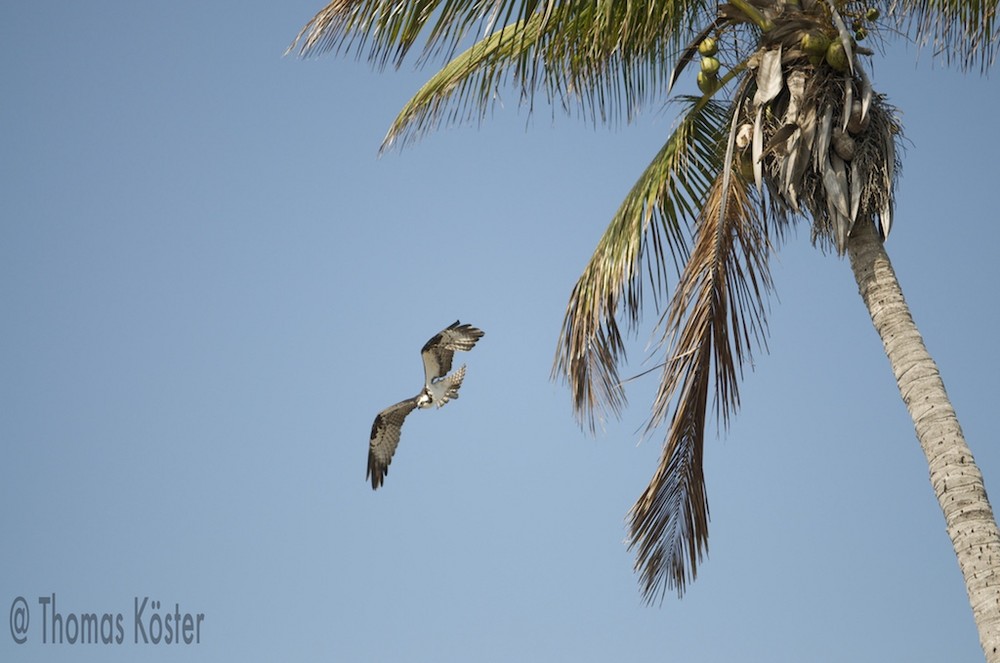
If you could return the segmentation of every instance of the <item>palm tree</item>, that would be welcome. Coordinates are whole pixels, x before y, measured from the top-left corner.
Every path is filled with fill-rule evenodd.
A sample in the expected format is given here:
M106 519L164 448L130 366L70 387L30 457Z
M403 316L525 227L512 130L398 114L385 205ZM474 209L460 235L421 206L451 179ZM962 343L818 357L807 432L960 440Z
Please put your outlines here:
M965 581L986 659L1000 662L1000 536L984 487L940 378L909 313L882 242L891 229L901 130L893 107L874 88L865 70L869 58L895 35L934 45L936 55L964 70L989 68L995 58L997 0L731 0L723 4L701 0L651 0L641 3L612 0L333 0L305 26L289 49L306 55L329 50L361 53L380 66L399 65L418 41L424 41L420 61L442 54L451 60L407 102L385 137L383 148L413 139L444 122L485 116L502 85L513 85L529 105L540 90L552 104L581 107L595 121L630 115L646 102L668 99L676 78L695 65L701 96L677 98L683 109L676 128L624 200L571 293L552 374L567 380L580 423L593 429L605 416L619 414L627 403L619 368L625 357L625 337L636 330L649 290L659 319L660 382L646 432L665 430L662 456L650 482L629 512L630 542L645 599L653 602L672 589L682 596L707 550L709 514L701 459L711 390L715 418L724 427L739 405L739 378L753 351L765 346L769 258L788 224L809 220L814 244L847 255L912 419ZM671 260L679 274L669 299L664 299Z

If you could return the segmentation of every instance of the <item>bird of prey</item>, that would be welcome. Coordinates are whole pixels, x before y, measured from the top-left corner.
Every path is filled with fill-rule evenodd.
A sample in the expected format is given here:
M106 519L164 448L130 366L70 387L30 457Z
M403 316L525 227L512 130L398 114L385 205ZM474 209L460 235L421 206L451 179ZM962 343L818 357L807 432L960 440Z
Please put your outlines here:
M466 372L466 365L462 366L449 376L455 351L470 351L485 332L457 320L432 338L421 349L425 373L425 385L419 394L388 407L376 416L371 431L366 479L370 478L373 490L381 486L388 471L388 467L399 443L401 428L406 417L416 408L443 407L450 399L456 399Z

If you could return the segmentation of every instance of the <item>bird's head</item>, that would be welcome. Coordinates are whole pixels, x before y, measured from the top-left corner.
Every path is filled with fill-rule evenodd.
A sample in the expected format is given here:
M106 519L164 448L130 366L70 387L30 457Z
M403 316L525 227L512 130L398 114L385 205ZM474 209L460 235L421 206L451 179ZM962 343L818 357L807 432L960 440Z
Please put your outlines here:
M429 408L433 406L433 399L428 389L425 387L417 397L416 402L417 407L424 409Z

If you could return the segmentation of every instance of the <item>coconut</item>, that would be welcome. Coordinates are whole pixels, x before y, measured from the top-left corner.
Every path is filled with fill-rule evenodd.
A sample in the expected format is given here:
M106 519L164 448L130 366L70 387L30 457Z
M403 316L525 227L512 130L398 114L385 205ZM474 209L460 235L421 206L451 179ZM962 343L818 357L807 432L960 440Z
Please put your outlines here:
M700 71L697 76L697 83L700 90L705 94L712 94L718 87L718 82L717 78L714 74L710 75L703 71Z
M714 56L718 51L716 40L712 37L708 37L699 44L698 50L700 55L705 56Z
M713 77L716 76L720 68L720 64L719 60L710 56L701 58L701 71L708 75Z
M867 9L865 16L867 20L872 21L876 21L880 16L880 10L876 7L871 7Z
M843 44L840 40L835 40L830 42L829 46L826 52L826 62L834 69L840 72L844 72L848 71L849 67L848 57Z
M862 118L863 107L862 102L854 99L847 125L847 131L851 134L856 135L862 132L868 126L870 119L870 115L866 115Z
M824 34L816 32L811 32L803 35L801 39L801 48L809 55L814 55L825 56L831 40Z
M856 145L854 140L845 132L838 127L833 130L831 142L835 152L839 157L845 161L852 161L856 152Z

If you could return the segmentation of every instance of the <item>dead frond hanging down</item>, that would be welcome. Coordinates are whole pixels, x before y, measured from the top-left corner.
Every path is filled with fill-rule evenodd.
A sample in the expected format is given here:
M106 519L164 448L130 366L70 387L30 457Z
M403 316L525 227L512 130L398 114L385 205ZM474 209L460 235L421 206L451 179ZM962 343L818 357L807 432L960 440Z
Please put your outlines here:
M651 481L629 513L629 545L636 553L635 567L640 576L645 599L652 602L670 587L682 594L689 580L693 580L707 545L709 512L704 482L702 459L709 393L713 386L716 419L723 427L739 402L738 383L753 346L763 346L766 329L766 296L771 288L768 259L771 250L759 201L750 182L737 173L727 178L721 168L698 219L696 240L670 304L662 320L663 345L667 357L647 433L665 423L674 404L660 463Z

